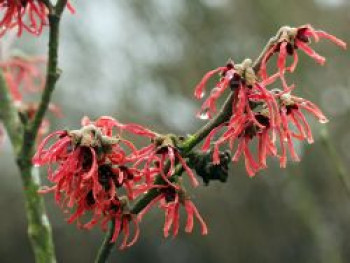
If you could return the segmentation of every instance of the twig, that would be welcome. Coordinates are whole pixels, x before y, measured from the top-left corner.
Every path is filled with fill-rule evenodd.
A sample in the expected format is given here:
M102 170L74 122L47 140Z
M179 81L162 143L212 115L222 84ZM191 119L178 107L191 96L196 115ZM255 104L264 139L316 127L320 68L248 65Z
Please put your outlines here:
M327 128L323 128L325 129L322 129L320 134L321 136L321 141L325 149L328 153L331 160L336 168L335 171L338 177L342 183L349 198L350 196L350 186L349 175L348 175L344 166L340 158L339 157L335 148L331 141Z
M113 247L114 247L114 244L110 242L111 239L113 235L115 227L114 221L110 221L107 232L106 233L105 238L99 250L96 258L95 263L103 263L107 261L107 259L109 256Z

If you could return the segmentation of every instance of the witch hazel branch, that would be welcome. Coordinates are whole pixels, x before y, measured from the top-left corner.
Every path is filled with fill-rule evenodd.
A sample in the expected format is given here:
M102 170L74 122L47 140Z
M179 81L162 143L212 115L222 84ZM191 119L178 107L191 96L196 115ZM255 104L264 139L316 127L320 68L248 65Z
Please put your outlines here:
M164 211L165 219L163 230L164 237L168 237L171 230L174 237L178 234L180 227L179 211L182 206L187 214L185 232L192 232L195 218L203 235L208 233L207 225L191 199L188 189L184 187L183 180L188 180L192 188L199 185L194 171L207 182L220 178L227 173L227 161L229 154L221 150L224 146L233 152L232 161L237 162L243 155L248 176L253 176L260 170L267 168L266 158L273 157L279 160L281 167L286 167L288 151L293 161L300 161L293 144L294 140L313 142L312 133L304 113L309 113L323 123L328 121L324 114L314 103L293 94L297 87L286 82L285 75L293 73L297 65L299 49L320 64L324 64L325 60L310 47L312 37L316 42L321 38L326 38L345 49L346 43L322 31L315 30L308 25L298 28L282 27L275 40L257 62L253 63L251 59L246 59L239 65L230 60L226 65L208 72L195 88L195 97L202 100L205 96L206 83L217 75L219 80L204 101L197 115L200 119L209 119L209 123L189 138L172 135L160 135L137 124L122 124L110 117L102 117L94 122L84 119L79 134L83 134L88 130L86 135L77 140L74 132L64 131L52 135L59 136L59 140L47 149L41 146L33 160L37 165L56 164L57 170L49 172L49 178L54 184L52 188L43 189L42 193L55 192L56 199L64 209L70 208L76 211L68 218L69 222L77 221L79 227L89 229L98 223L103 229L107 229L107 223L112 220L114 225L112 237L107 247L120 239L119 248L123 249L132 246L138 238L143 217L154 207ZM143 137L149 144L139 149L122 136L128 133ZM223 109L217 114L217 100L226 93L230 93ZM206 175L202 168L207 165L211 167L223 167L218 174ZM276 72L268 76L267 72L271 58L277 56ZM91 221L82 223L78 218L87 213L92 213ZM192 150L203 139L201 153L210 157L206 159L201 154ZM269 86L280 80L280 89L269 89ZM250 144L257 139L256 158ZM291 65L286 64L287 56L293 56ZM133 202L135 207L142 207L136 214L132 207ZM108 140L103 144L102 136L109 136ZM132 225L134 229L133 236L129 233ZM256 64L260 65L258 70L254 69ZM203 161L197 161L201 156ZM64 197L61 202L62 193Z
M327 61L310 46L324 39L346 50L346 43L332 35L308 25L297 27L282 27L268 43L256 61L246 58L239 64L230 59L226 64L208 72L194 89L194 97L199 100L204 100L196 116L206 122L197 132L185 137L173 134L160 134L141 125L133 123L125 124L110 116L102 116L95 121L83 116L80 129L55 131L42 140L42 136L49 130L48 121L42 118L48 109L61 116L58 106L50 104L51 95L59 75L57 67L57 55L59 32L57 22L66 6L74 14L74 10L69 1L58 1L55 6L49 1L30 0L24 1L8 1L0 3L3 18L0 22L2 36L11 30L16 30L19 37L24 30L38 37L45 27L49 25L50 37L47 76L43 79L36 67L43 59L24 59L16 57L0 63L5 85L0 90L14 107L2 106L0 114L7 132L11 134L13 130L8 124L11 117L6 111L17 111L23 126L23 138L39 138L40 142L33 157L31 152L35 144L24 144L19 153L30 157L34 166L46 166L48 179L52 185L40 187L38 194L53 193L56 202L67 218L67 223L75 223L79 228L88 230L98 226L107 233L95 262L105 262L115 244L121 249L129 248L137 242L142 232L142 220L151 210L158 209L164 212L163 237L177 236L180 230L190 233L196 228L204 235L208 234L208 224L195 205L199 201L192 198L191 190L199 186L199 177L207 185L214 180L227 182L230 161L235 163L244 158L247 175L253 176L267 167L268 158L278 159L282 169L287 166L288 156L294 161L301 161L294 148L295 140L313 143L313 137L306 115L310 115L325 124L328 120L316 104L297 95L298 85L287 82L286 75L292 75L299 63L299 53L303 52L321 66ZM44 90L41 103L23 103L22 91L40 92ZM180 209L186 213L185 226L181 226ZM223 97L227 97L221 108L217 110L218 100ZM136 138L142 141L141 145L135 145L129 138ZM214 81L216 85L206 94L207 86ZM31 81L37 77L41 81Z

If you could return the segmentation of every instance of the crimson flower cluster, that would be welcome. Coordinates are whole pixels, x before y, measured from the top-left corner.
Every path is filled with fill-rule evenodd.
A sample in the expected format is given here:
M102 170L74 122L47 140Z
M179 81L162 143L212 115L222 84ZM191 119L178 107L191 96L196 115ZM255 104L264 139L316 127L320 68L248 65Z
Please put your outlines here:
M308 100L294 95L295 85L288 85L285 75L294 72L298 62L298 51L301 50L320 64L324 64L326 59L310 48L311 40L327 39L345 49L347 44L323 31L315 30L309 24L298 28L283 27L272 41L261 58L255 64L248 58L238 65L230 60L225 66L209 71L195 88L195 98L202 99L205 95L205 89L208 82L213 76L219 74L219 79L200 109L197 116L202 119L212 119L217 111L216 103L228 89L232 93L227 102L230 108L229 117L222 123L217 123L222 115L206 127L216 126L207 134L202 147L202 153L198 154L186 148L186 141L172 134L160 135L138 124L124 124L106 115L92 122L87 116L82 119L82 127L78 130L63 130L52 133L41 142L33 159L33 164L37 166L47 165L48 179L53 186L41 188L40 193L54 192L56 202L68 216L67 222L76 223L79 228L88 229L98 225L105 230L109 221L114 223L114 230L111 239L112 244L121 238L119 249L131 247L138 239L140 234L140 224L144 216L154 207L158 207L164 211L165 219L163 230L164 237L178 234L180 227L180 208L183 207L187 215L185 231L192 232L195 218L198 222L203 236L209 232L207 226L184 186L184 180L189 180L190 186L195 187L199 184L192 169L207 183L212 179L226 181L227 170L230 154L219 150L227 144L233 152L232 161L238 161L243 154L247 172L250 176L267 167L267 157L278 157L281 167L286 167L288 151L293 161L300 161L293 144L295 140L313 142L312 133L304 112L310 113L321 123L327 123L327 119L318 106ZM2 65L8 84L15 99L21 100L17 84L35 75L35 71L30 70L17 61ZM137 147L130 141L131 137L148 141L143 147ZM272 74L268 74L268 66L277 54L277 63ZM17 79L10 69L12 64L19 66L22 70ZM215 165L218 178L211 177L208 171L213 171ZM279 79L282 88L271 88ZM257 157L252 150L253 145L257 145ZM287 65L288 56L293 63ZM25 1L31 3L37 1Z
M0 62L0 68L2 71L3 77L10 94L24 122L29 121L33 119L38 108L38 104L33 102L27 102L24 95L30 93L35 93L43 90L45 83L45 76L42 69L46 62L45 58L41 56L35 56L15 55L17 56L12 56L7 59ZM50 125L49 119L44 119L42 122L38 132L38 141L40 141L44 135L48 132ZM56 105L50 103L49 107L49 111L53 113L57 117L63 117L60 108ZM0 132L0 137L2 140L4 132Z
M111 242L115 242L119 236L123 236L120 246L120 250L129 247L136 242L140 234L139 223L146 212L157 203L165 212L164 237L168 236L169 229L173 226L173 235L177 234L179 227L179 209L182 204L188 216L185 231L192 232L194 216L198 219L202 227L202 233L207 234L207 228L202 218L182 185L182 178L175 168L181 165L186 172L192 184L196 187L198 183L192 171L187 165L178 149L176 140L173 135L159 135L137 124L123 124L110 117L104 116L93 122L87 118L82 118L82 129L69 131L63 130L52 133L43 140L33 158L33 163L37 166L48 165L48 179L54 186L41 188L40 193L54 192L56 201L69 216L68 223L76 222L78 226L84 229L89 229L98 224L104 229L109 221L113 221L115 226ZM136 216L131 207L132 202L140 198L153 188L159 192L157 197L141 211L140 216ZM127 139L128 136L135 136L147 139L151 143L143 148L138 148ZM83 221L89 216L89 221ZM55 139L53 143L48 142Z
M203 104L201 109L198 113L198 117L205 119L211 118L216 111L216 102L226 89L230 89L233 93L232 108L232 114L229 120L215 128L207 137L202 147L203 151L209 150L212 142L214 146L213 163L220 163L219 150L220 146L227 143L231 149L236 148L231 161L238 161L241 155L244 155L246 169L249 176L254 176L258 171L267 167L266 160L268 156L278 157L280 161L280 166L285 168L287 160L287 149L293 161L300 161L292 141L297 140L313 143L313 139L310 127L304 114L304 110L318 119L320 123L326 123L328 120L319 108L312 102L292 94L295 86L288 84L285 78L286 73L295 71L298 61L298 50L301 50L321 65L325 63L325 59L310 47L312 38L316 43L321 39L327 39L345 49L347 43L323 31L315 30L309 24L296 28L282 27L276 38L262 58L259 72L255 72L253 62L248 58L238 65L229 60L226 66L215 69L207 73L196 87L194 95L199 99L204 97L206 85L210 78L219 73L220 77L218 81ZM268 76L267 67L275 53L277 56L277 72ZM257 137L257 157L255 158L251 151L251 142ZM280 78L282 85L282 89L267 89L271 84L275 83ZM286 61L288 56L293 56L292 65L287 65ZM213 138L220 132L219 138L213 142Z
M0 11L2 14L2 19L0 22L0 37L4 35L7 31L13 28L17 28L17 35L20 36L24 30L34 35L40 35L42 32L44 26L48 24L48 10L46 6L43 1L37 0L2 0L0 3ZM75 12L71 4L68 1L67 6L71 13Z
M35 92L40 91L43 89L45 82L45 77L41 69L46 62L46 58L42 56L34 56L30 57L22 56L12 56L10 58L0 62L0 67L8 88L12 96L13 100L17 103L23 101L23 97L22 92Z

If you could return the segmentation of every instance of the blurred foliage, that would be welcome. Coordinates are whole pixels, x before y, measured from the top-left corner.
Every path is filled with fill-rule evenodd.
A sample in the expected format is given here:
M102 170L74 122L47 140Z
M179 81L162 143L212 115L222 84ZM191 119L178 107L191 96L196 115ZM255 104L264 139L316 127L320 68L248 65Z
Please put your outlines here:
M75 17L66 13L62 30L61 67L64 72L54 96L56 102L62 106L65 118L56 121L53 128L78 127L81 116L88 115L93 118L102 115L110 115L124 122L139 122L160 132L172 132L185 135L192 132L203 123L193 117L200 104L193 100L193 88L205 72L225 63L229 57L239 62L247 56L256 57L270 37L284 24L295 26L310 23L317 28L321 28L349 42L350 2L346 0L306 0L301 2L290 0L251 1L243 0L144 0L102 0L98 1L73 1L77 10ZM268 170L262 172L252 179L247 177L241 162L231 167L227 183L213 182L207 187L201 187L193 193L194 200L209 225L209 236L201 237L198 230L190 236L182 232L177 239L162 239L162 214L156 211L144 219L142 226L141 241L127 251L115 251L110 262L200 262L204 263L219 262L308 262L341 263L350 262L350 201L343 184L337 175L334 159L319 138L320 131L325 128L312 121L316 141L314 145L299 145L298 150L303 159L299 164L289 163L287 169L281 170L276 161L270 161ZM327 126L330 136L326 138L333 144L341 164L345 165L347 176L350 166L350 131L349 54L328 43L321 43L314 48L328 58L326 66L320 67L304 55L293 79L297 87L297 94L319 103L331 120ZM25 222L20 184L9 145L1 153L2 180L0 205L2 213L0 232L0 262L31 262L32 258L25 232ZM48 196L47 204L54 231L58 262L92 262L102 238L101 231L84 232L65 222L65 216L54 203L53 198ZM47 36L37 41L28 36L17 41L16 47L35 54L45 53Z

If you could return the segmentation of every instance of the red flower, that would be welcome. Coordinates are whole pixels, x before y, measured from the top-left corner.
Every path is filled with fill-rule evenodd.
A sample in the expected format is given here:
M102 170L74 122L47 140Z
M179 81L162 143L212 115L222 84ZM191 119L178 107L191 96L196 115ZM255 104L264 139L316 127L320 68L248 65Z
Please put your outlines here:
M197 113L197 117L204 119L210 119L216 111L216 103L217 99L221 96L228 87L230 87L230 83L232 80L232 84L236 79L236 78L240 78L234 67L233 61L229 61L225 67L220 67L211 71L207 73L196 87L194 94L197 99L202 99L205 95L205 87L210 78L220 72L220 78L215 87L210 93L208 97L202 105L201 110Z
M310 25L305 25L300 27L296 28L285 27L281 29L278 41L269 48L262 60L261 66L259 71L260 75L263 80L269 79L267 72L267 63L274 53L279 53L278 58L277 64L278 70L278 74L281 79L284 89L288 89L284 76L284 71L294 72L298 62L298 57L297 50L299 49L315 60L318 63L322 65L325 63L325 58L320 55L309 46L312 38L317 42L322 38L327 39L346 50L346 43L332 35L320 30L316 30ZM286 60L288 55L292 55L294 57L291 65L287 67L286 64Z
M238 161L240 156L244 154L247 173L252 176L261 169L266 168L266 159L269 155L274 156L279 156L281 167L285 167L287 159L287 148L289 149L291 156L294 161L300 160L293 147L293 139L307 140L310 144L313 140L310 128L300 109L305 109L318 118L323 124L327 119L316 105L304 99L291 95L294 85L288 85L285 78L286 71L293 72L297 66L298 60L297 49L301 50L321 64L326 60L309 47L311 37L317 42L321 38L328 39L345 49L347 43L323 31L314 30L309 24L298 28L283 27L279 32L277 40L267 51L262 59L259 73L260 79L254 73L251 60L247 59L240 64L234 64L230 62L224 67L220 67L207 73L196 87L195 92L196 98L203 98L205 85L213 75L220 73L221 77L203 105L198 115L205 119L211 118L216 111L216 101L229 86L233 92L232 113L230 120L213 129L208 135L201 150L208 151L215 135L221 132L219 138L214 142L213 163L217 164L220 162L219 153L220 146L227 143L232 150L238 139L237 148L232 159L234 161ZM278 71L269 77L267 73L267 63L274 53L278 53L277 67ZM283 91L271 91L266 88L279 78L282 80ZM250 148L250 143L256 136L258 140L258 158L254 158ZM276 135L279 136L281 154L277 154L276 141ZM287 55L293 55L294 59L290 66L286 66ZM297 133L290 129L290 123L296 127Z
M231 161L238 161L240 156L243 154L245 158L245 165L249 176L254 176L257 171L267 167L266 162L267 155L276 156L277 152L273 139L270 134L272 130L269 117L260 113L256 113L253 121L249 115L244 114L238 118L232 117L229 123L227 124L226 129L222 135L214 144L213 163L220 164L219 151L219 147L227 141L232 151L235 144L235 141L238 140L237 148ZM251 152L249 144L256 136L258 139L258 161L256 161ZM202 148L203 150L207 150L206 148Z
M124 236L121 244L119 248L124 249L130 247L135 244L139 237L140 233L139 222L136 216L127 211L123 211L125 204L123 204L122 199L114 201L112 208L108 210L108 214L106 218L114 220L115 229L110 242L114 244L122 231ZM133 238L128 242L130 235L130 227L129 225L131 221L134 225L135 229ZM108 222L105 219L104 222Z
M48 179L55 184L50 190L54 190L56 194L56 201L61 203L61 197L62 191L65 195L66 199L62 201L64 206L67 202L69 208L83 197L91 193L95 204L103 205L114 198L118 187L125 186L130 198L132 197L132 186L134 181L140 180L139 172L134 169L126 167L128 159L124 149L121 144L127 140L120 140L114 137L104 135L98 127L91 125L86 125L81 130L71 131L59 131L50 135L41 143L36 154L33 159L34 165L49 165L48 174ZM47 149L43 149L50 139L58 136L58 140ZM133 144L127 143L128 148ZM54 171L50 166L55 165Z
M175 173L175 168L177 163L180 163L185 170L193 186L198 186L198 182L192 170L188 166L186 162L181 155L180 151L176 147L175 137L171 135L161 136L154 134L154 141L149 146L145 147L138 151L134 157L135 159L134 167L138 167L142 166L142 172L146 179L147 185L151 185L155 178L155 175L161 175L164 181L176 188L169 180ZM167 163L170 163L169 168Z
M42 31L43 26L47 24L47 9L44 3L40 1L36 0L20 0L22 1L14 0L4 0L0 6L0 10L4 12L2 20L0 22L0 27L3 28L0 33L0 35L5 35L6 31L15 27L18 27L17 35L19 36L23 33L23 29L32 34L36 35L40 35ZM29 22L25 22L28 18Z
M152 187L144 187L144 173L135 168L133 164L137 159L138 150L132 143L121 137L123 133L127 132L147 137L154 137L154 133L137 124L122 124L113 118L105 116L93 122L86 117L82 121L83 126L80 130L66 131L58 131L46 137L39 147L32 161L37 166L49 164L48 173L48 178L54 185L40 190L41 193L55 192L56 202L62 206L67 213L74 209L68 219L69 223L77 222L78 226L88 230L99 223L104 230L108 221L115 221L115 230L111 242L115 242L120 234L124 235L120 248L122 249L130 246L135 243L139 235L139 228L137 218L129 212L128 202L146 192ZM129 225L131 221L134 225L135 229L133 238L129 241ZM90 221L82 224L81 219L87 211L91 216ZM54 143L47 147L49 141L54 138L58 139Z
M2 36L9 30L13 28L17 27L17 35L20 36L24 30L34 35L40 35L42 32L44 26L48 24L48 20L47 17L48 13L48 9L42 1L38 0L3 0L0 4L0 10L3 14L3 18L0 22L0 28L2 28L0 32L0 36ZM72 13L75 13L74 9L68 1L67 6L68 10Z
M232 160L237 162L242 152L245 157L246 168L249 175L252 176L260 169L266 167L266 157L269 155L276 155L276 149L274 145L275 133L280 124L280 120L279 109L275 98L271 92L267 90L264 84L257 81L252 67L251 69L251 60L246 60L241 64L233 65L229 63L225 71L222 71L222 76L216 87L226 89L228 85L234 93L232 109L233 114L228 122L212 130L204 142L202 150L205 151L209 150L211 141L214 136L225 127L224 133L214 144L213 163L219 164L219 146L228 141L231 149L234 147L235 140L239 139L238 147ZM249 142L257 135L259 142L259 162L255 161L249 148ZM204 103L201 110L211 114L215 111L211 107L213 102L219 97L214 94L219 94L214 92ZM210 71L203 79L197 87L195 92L199 93L203 88L208 78L208 74L213 75ZM253 111L259 105L260 112Z
M85 229L90 229L100 222L101 222L101 227L105 232L107 229L107 225L109 221L114 221L114 231L110 242L114 244L122 233L123 238L121 243L119 247L121 250L130 247L135 244L139 237L140 233L139 222L136 216L130 213L128 209L128 199L124 197L115 197L111 202L106 205L101 211L98 209L94 211L94 215L92 219L87 223L82 226ZM130 236L130 222L132 222L134 226L134 235L128 243Z
M40 67L47 61L44 57L40 56L32 57L18 56L14 56L7 60L0 62L0 67L2 70L6 84L18 110L22 117L26 119L26 121L33 119L38 108L38 103L24 102L23 95L27 92L36 92L42 90L45 84L45 77ZM37 141L41 141L43 135L45 135L48 131L51 123L46 119L44 119L41 124L40 128L38 132ZM63 117L59 107L53 104L49 104L49 110L57 117Z
M2 69L7 86L9 89L14 100L17 101L22 101L22 95L21 88L24 91L35 92L41 90L44 86L45 82L45 78L40 68L46 61L46 60L43 56L31 57L15 56L6 61L0 62L0 68Z
M159 202L159 207L163 209L165 213L165 221L163 229L164 238L169 236L169 232L172 227L173 237L177 236L180 224L180 206L184 207L187 214L187 219L185 229L186 233L191 233L193 229L194 216L199 222L201 227L201 231L202 235L206 235L208 232L207 226L205 222L192 201L188 197L183 189L178 185L174 188L171 184L167 186L159 186L161 193L146 206L140 213L138 217L139 221L141 221L144 215L155 205Z
M280 163L281 167L285 167L287 159L285 143L287 143L287 146L290 152L291 156L294 161L299 161L299 158L294 149L292 138L299 140L307 140L308 143L313 143L313 137L308 123L304 115L301 110L305 110L312 114L318 119L320 123L327 123L328 120L319 108L313 103L305 99L286 93L275 91L277 97L279 95L280 103L280 108L282 124L279 130L280 143L282 154L281 152ZM295 127L297 133L291 130L291 124Z
M215 87L202 105L201 109L198 113L197 116L202 119L207 119L212 117L216 112L216 101L224 92L229 86L232 91L238 90L236 98L236 105L239 105L238 110L240 111L247 109L251 117L254 117L249 107L247 107L247 103L257 100L264 103L269 109L272 112L276 110L276 103L273 96L269 92L264 85L259 84L256 80L256 77L251 66L252 62L249 58L242 62L244 63L234 65L233 62L229 62L225 67L220 67L207 73L196 87L195 90L195 96L199 98L203 97L205 86L210 77L219 72L221 73L221 77ZM272 121L272 126L274 126L275 118Z

